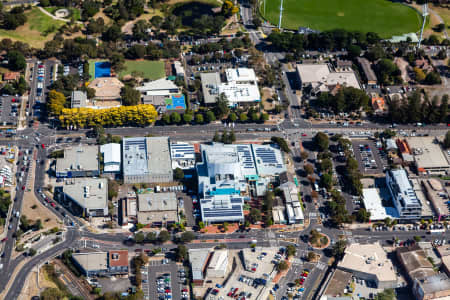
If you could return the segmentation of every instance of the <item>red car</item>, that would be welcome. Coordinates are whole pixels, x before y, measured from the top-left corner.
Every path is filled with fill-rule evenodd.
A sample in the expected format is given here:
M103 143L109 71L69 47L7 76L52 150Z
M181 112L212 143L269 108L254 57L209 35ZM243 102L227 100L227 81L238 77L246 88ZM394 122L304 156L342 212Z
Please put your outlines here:
M22 186L22 190L25 190L25 186Z
M302 133L302 136L305 137L308 135L306 133Z
M45 145L43 144L41 144L42 149L45 149Z
M1 242L4 242L8 240L8 238L6 237L2 239Z
M52 202L50 203L52 207L55 207L56 206L55 203Z

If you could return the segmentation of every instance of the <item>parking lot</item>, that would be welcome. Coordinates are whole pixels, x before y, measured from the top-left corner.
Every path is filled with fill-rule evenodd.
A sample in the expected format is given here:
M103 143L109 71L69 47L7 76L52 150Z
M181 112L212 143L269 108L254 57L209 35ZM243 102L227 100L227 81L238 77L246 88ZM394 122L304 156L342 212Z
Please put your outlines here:
M283 257L278 253L279 249L276 247L265 248L257 247L253 249L242 249L242 256L237 254L237 265L234 272L224 286L218 285L211 290L210 299L230 299L236 297L245 297L245 299L266 299L271 288L271 282L277 272L276 265ZM241 263L245 260L245 265Z
M1 126L16 126L19 114L20 106L20 97L12 96L3 96L1 97L0 98L0 118Z
M153 262L155 261L150 261L147 269L142 271L142 287L144 294L144 299L160 300L169 299L182 299L182 289L185 289L181 283L179 270L183 269L183 267L171 262L167 264L161 264L161 261Z
M352 144L354 151L355 157L358 162L359 169L362 174L379 174L383 173L384 168L387 164L386 157L381 147L377 147L373 140L363 139L365 140L352 140Z

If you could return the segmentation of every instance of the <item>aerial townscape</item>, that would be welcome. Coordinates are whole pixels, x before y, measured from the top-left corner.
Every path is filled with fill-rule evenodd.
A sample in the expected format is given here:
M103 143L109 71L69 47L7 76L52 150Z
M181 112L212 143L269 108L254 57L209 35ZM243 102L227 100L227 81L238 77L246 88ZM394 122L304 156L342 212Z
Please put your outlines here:
M0 300L416 300L450 300L450 0L7 0L0 2Z

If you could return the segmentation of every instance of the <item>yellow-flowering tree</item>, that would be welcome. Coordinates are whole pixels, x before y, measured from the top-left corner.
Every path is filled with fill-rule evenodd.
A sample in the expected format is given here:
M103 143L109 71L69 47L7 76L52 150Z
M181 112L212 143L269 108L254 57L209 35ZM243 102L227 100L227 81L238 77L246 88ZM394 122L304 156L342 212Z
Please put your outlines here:
M79 128L93 127L99 125L105 127L111 127L128 125L131 126L147 126L153 123L157 117L157 113L153 105L141 104L142 105L130 106L124 106L105 109L82 108L62 109L59 119L62 127L66 127L75 126Z

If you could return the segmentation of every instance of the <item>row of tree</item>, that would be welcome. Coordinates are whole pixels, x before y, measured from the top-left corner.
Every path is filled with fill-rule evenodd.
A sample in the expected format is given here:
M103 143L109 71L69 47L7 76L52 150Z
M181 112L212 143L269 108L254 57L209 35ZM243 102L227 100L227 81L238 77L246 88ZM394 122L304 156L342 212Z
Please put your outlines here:
M105 109L79 108L68 109L66 108L62 109L58 117L62 127L69 128L84 128L93 127L99 125L106 127L125 126L147 126L153 124L157 116L155 108L151 105L140 104L135 106L124 106Z
M336 114L343 112L349 112L358 111L361 109L367 109L370 101L369 96L362 90L351 87L341 87L334 95L330 93L326 92L321 93L317 99L316 103L319 107L331 110Z
M268 39L272 44L272 46L278 50L299 54L305 50L316 50L320 49L327 50L336 50L347 49L355 44L359 47L365 48L369 45L373 45L381 40L377 33L370 32L366 33L358 32L351 32L337 28L336 30L326 31L319 33L314 33L305 35L288 32L280 32L274 31L269 35Z
M388 103L388 117L392 123L412 123L421 122L427 124L450 122L449 113L449 97L447 94L442 96L440 99L436 96L430 99L427 94L423 94L419 91L416 91L406 98L393 97Z

